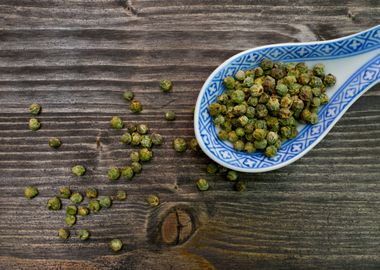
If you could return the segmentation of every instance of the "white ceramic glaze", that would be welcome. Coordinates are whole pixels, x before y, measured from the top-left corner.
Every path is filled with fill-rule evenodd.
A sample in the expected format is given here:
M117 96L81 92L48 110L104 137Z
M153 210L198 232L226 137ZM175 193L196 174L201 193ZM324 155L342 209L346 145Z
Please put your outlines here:
M371 87L380 81L380 25L354 35L333 40L320 42L296 43L277 44L254 48L240 53L232 57L219 66L209 77L204 84L199 94L194 115L194 126L196 137L203 152L216 162L225 167L238 171L254 173L274 170L290 164L303 156L321 141L352 104ZM265 57L274 61L293 62L305 62L310 66L316 63L325 63L327 73L333 73L338 78L335 86L328 89L327 93L330 98L330 102L322 107L318 114L320 121L314 125L298 125L299 136L284 143L274 158L267 158L261 151L251 154L235 151L229 143L217 139L217 131L212 123L212 119L207 110L208 105L215 101L217 96L221 94L225 89L223 85L223 78L234 74L241 69L249 69L258 65Z

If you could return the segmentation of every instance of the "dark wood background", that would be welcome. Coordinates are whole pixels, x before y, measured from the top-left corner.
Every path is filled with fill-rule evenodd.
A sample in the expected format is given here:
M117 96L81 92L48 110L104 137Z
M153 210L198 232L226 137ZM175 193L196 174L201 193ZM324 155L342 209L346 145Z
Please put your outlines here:
M380 23L380 3L376 0L347 1L225 0L90 0L0 0L0 269L380 269L380 86L375 86L355 103L324 140L303 158L289 166L273 172L243 176L248 182L248 190L243 193L233 191L230 183L221 176L209 177L205 172L207 157L191 153L177 154L171 148L171 141L176 136L193 137L192 109L204 80L225 59L245 49L272 43L322 40L340 37L360 31ZM46 209L46 199L57 194L57 187L67 185L81 191L90 186L97 187L101 194L112 195L118 188L125 188L129 195L127 202L116 202L112 208L79 220L75 229L86 228L92 232L92 239L84 243L74 237L67 241L57 239L56 230L64 225L64 211L51 212ZM112 115L120 115L127 122L136 121L146 123L166 137L166 144L155 150L155 159L144 167L143 173L129 182L110 183L105 176L108 167L126 165L131 147L121 147L118 141L121 131L110 130L108 123ZM33 101L43 104L43 114L39 117L44 127L38 132L28 131L28 107ZM121 96L125 89L132 89L144 105L143 114L136 116L131 114ZM71 177L70 168L75 163L85 164L89 170L84 180ZM173 93L164 95L158 88L158 81L163 78L173 79L175 86ZM22 197L25 185L37 185L41 195L30 202ZM108 249L109 240L116 237L124 240L125 248L117 256ZM148 207L145 200L149 193L158 193L163 203L157 209ZM210 181L210 191L202 193L197 191L194 183L201 175ZM54 152L47 145L48 137L61 136L64 145ZM170 124L163 120L163 112L170 109L177 112L178 120ZM164 219L167 226L163 236L159 229ZM178 240L178 245L169 246L162 242ZM176 226L177 218L182 226Z

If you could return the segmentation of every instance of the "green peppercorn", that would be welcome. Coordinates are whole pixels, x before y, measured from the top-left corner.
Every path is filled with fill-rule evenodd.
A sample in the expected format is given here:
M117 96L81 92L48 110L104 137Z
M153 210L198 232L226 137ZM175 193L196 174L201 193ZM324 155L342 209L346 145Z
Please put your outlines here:
M33 131L37 131L36 130L40 129L41 125L39 121L37 121L39 120L35 118L31 118L29 121L29 129Z
M89 208L91 212L95 213L99 212L101 208L100 204L98 200L90 200L88 204L88 208Z
M323 83L328 87L334 86L336 82L336 78L335 76L331 74L327 74L324 78Z
M130 144L132 140L132 137L130 133L128 132L125 133L121 136L120 141L124 144Z
M322 93L324 94L321 94L320 98L320 102L321 104L325 104L328 103L329 99L330 98L326 95L328 94Z
M239 180L241 181L237 181L234 185L234 189L239 192L243 192L246 191L246 181Z
M121 250L123 246L123 244L121 240L117 239L114 239L110 241L110 247L112 251L117 252Z
M133 132L131 136L132 137L131 144L132 145L136 146L140 144L142 139L142 137L139 133L135 132Z
M54 197L54 198L49 199L47 203L47 206L49 210L54 210L54 211L62 209L61 208L61 201L58 197Z
M81 229L83 230L79 230L77 233L78 238L81 240L87 240L90 236L90 232L87 230Z
M75 204L78 204L82 202L83 200L83 196L78 192L76 192L72 194L70 198L71 202Z
M138 162L140 159L139 152L135 151L132 151L130 154L130 158L132 162Z
M266 104L266 108L267 107L269 111L274 112L278 111L280 108L280 104L278 98L277 98L274 96L272 96Z
M41 105L37 103L32 103L29 108L30 113L34 115L36 115L40 114L41 110Z
M233 146L236 151L242 151L244 149L245 145L245 143L241 140L237 140L239 141L234 142Z
M267 133L265 129L258 128L253 132L253 136L255 140L261 140L265 138Z
M114 167L110 167L107 173L108 179L112 181L114 181L120 178L121 173L119 168L112 166Z
M151 160L153 156L153 152L147 148L142 148L142 150L141 148L139 152L140 158L140 160L144 162L149 161Z
M228 134L228 140L233 143L237 141L239 139L237 134L236 131L230 131Z
M300 74L300 75L298 79L298 82L303 85L307 85L310 81L311 77L309 73L304 73Z
M87 216L90 212L89 208L82 206L78 208L78 214L81 216Z
M244 151L248 153L252 153L256 151L256 148L255 148L253 143L252 142L248 142L246 143L245 143L244 147Z
M310 123L312 124L316 124L318 121L318 117L317 113L313 112L315 113L311 113L309 120Z
M149 127L145 124L139 124L136 126L136 130L139 134L143 135L148 133L149 129Z
M110 208L112 204L112 199L108 196L104 196L99 199L99 203L102 209L103 208Z
M163 144L164 140L163 136L157 133L152 133L150 137L153 144L153 145L158 146Z
M48 143L51 148L59 148L61 145L62 144L59 138L50 138Z
M122 168L121 173L122 177L127 180L131 180L133 178L134 174L134 172L131 166L124 166L126 167Z
M66 228L62 228L58 230L58 236L59 238L64 240L69 238L70 234L69 230L65 229Z
M218 171L218 166L214 163L209 163L207 166L206 171L207 169L207 173L212 174L216 174Z
M243 81L245 78L245 72L243 70L239 70L235 75L235 79L237 79L239 81Z
M237 91L232 92L231 97L232 101L238 104L241 104L245 99L245 94L244 92L240 90L235 90Z
M98 194L98 193L97 189L93 188L89 187L91 188L87 188L85 192L86 196L88 199L92 199L97 198Z
M189 143L189 149L194 152L198 152L200 149L198 142L196 138L192 138Z
M77 211L77 207L74 205L68 205L66 208L66 214L69 215L76 215L78 210Z
M164 115L166 120L169 121L174 121L176 118L176 113L173 111L166 111Z
M75 165L77 166L72 167L72 173L77 176L81 176L85 174L86 170L84 166L80 165Z
M132 100L130 104L130 107L129 107L132 112L136 113L140 113L143 109L143 107L140 101L136 100Z
M137 174L141 172L142 170L142 165L138 162L132 162L131 165L131 167L134 173Z
M60 197L66 199L70 198L71 194L71 191L69 187L60 187L59 189Z
M235 79L233 77L229 76L225 78L224 79L224 85L225 85L227 89L232 89L235 85Z
M127 129L130 134L132 134L132 133L137 131L137 127L136 124L132 123L128 123L127 125Z
M124 126L124 124L121 118L117 116L113 116L110 121L110 124L111 128L118 129L122 129Z
M172 89L173 85L172 81L168 80L161 80L160 83L160 87L163 92L170 92Z
M260 63L260 67L264 70L268 70L273 68L273 64L272 60L266 59L265 59Z
M267 144L267 143L266 139L262 139L264 140L258 140L254 141L254 146L257 150L258 149L262 150L266 148Z
M284 84L277 84L276 89L276 93L280 96L285 96L288 92L288 87Z
M130 90L128 90L123 93L123 98L127 101L132 101L134 97L134 93Z
M141 144L142 147L147 148L151 148L152 146L152 140L150 136L148 135L142 135L140 144Z
M321 104L321 99L318 97L313 97L311 101L311 106L314 107L319 107Z
M116 194L116 200L121 201L123 201L127 199L127 193L123 190L118 190Z
M148 196L147 200L149 205L153 207L155 207L159 205L160 204L160 200L158 196L152 194Z
M267 143L271 145L275 144L276 142L279 138L278 134L275 132L272 131L268 132L268 133L266 137Z
M228 180L232 181L236 181L239 177L239 176L238 172L231 170L229 171L228 172L226 176Z
M198 179L196 183L197 187L200 191L207 191L209 189L209 185L206 179L201 178L199 179Z
M235 132L238 137L242 137L245 136L245 130L242 128L240 127L236 129Z
M174 139L173 143L173 147L175 151L180 152L185 152L187 148L187 143L186 143L185 139L179 137L179 138Z
M275 146L271 145L267 147L266 147L265 151L265 155L268 157L272 157L276 155L277 153L277 148Z
M304 63L300 63L296 64L296 69L300 71L302 73L304 73L308 71L308 68L306 64Z
M24 195L27 199L31 199L35 197L39 194L39 192L37 188L33 186L29 186L24 189Z

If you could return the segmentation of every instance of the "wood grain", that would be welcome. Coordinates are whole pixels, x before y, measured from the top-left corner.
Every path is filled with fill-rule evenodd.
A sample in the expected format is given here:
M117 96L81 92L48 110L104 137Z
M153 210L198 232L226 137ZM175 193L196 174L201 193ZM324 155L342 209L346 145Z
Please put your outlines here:
M380 7L378 1L370 0L347 1L287 0L252 1L248 0L65 0L0 0L0 269L300 269L380 269L380 86L375 86L357 101L320 144L298 162L273 172L242 176L248 183L248 191L236 193L222 175L208 176L205 171L208 160L204 155L191 153L177 154L171 148L171 142L175 136L193 138L192 109L204 80L225 59L242 50L271 43L324 40L355 33L380 23ZM113 195L119 188L127 189L128 199L124 202L115 202L112 208L79 220L72 232L86 227L92 234L91 240L83 243L74 236L66 241L57 240L57 228L64 226L64 212L49 212L45 206L48 198L57 194L57 188L64 185L83 192L89 186L97 187L102 195ZM154 160L144 166L142 173L129 182L122 180L111 184L105 174L110 165L122 166L128 163L131 147L123 147L118 141L122 132L108 129L108 121L114 115L119 115L127 122L142 122L164 135L166 143L154 151ZM36 133L27 130L28 107L31 102L41 102L44 112L38 117L44 127ZM144 106L143 114L131 115L121 96L125 89L132 89ZM81 180L70 175L70 167L77 163L85 164L89 173ZM173 79L175 87L171 94L163 94L158 87L158 81L163 78ZM37 185L41 195L29 201L22 197L25 185ZM126 245L118 255L111 252L107 243L113 238L121 238ZM194 183L200 177L207 177L211 187L208 192L199 193ZM162 202L158 208L149 208L145 198L152 193L158 194ZM56 152L46 145L51 136L59 136L64 143ZM162 116L165 110L175 110L178 116L176 122L166 122Z

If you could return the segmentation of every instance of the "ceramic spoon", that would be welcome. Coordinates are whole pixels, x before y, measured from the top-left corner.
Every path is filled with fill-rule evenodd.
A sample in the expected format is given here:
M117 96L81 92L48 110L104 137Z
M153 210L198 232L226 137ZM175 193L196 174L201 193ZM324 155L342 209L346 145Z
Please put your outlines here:
M223 166L235 170L245 172L263 172L277 169L290 164L303 156L322 140L353 103L363 94L374 85L380 81L380 25L365 31L349 36L329 41L298 43L277 44L254 48L235 55L219 66L208 78L202 88L198 97L194 117L194 125L196 137L202 150L213 160ZM224 92L223 80L226 76L233 75L240 69L249 69L258 65L265 57L274 61L293 62L305 62L311 67L316 63L323 63L326 67L326 73L333 73L337 78L336 86L327 89L327 93L330 98L329 103L323 106L318 114L319 122L314 125L301 125L297 127L299 133L297 137L284 143L274 158L265 157L261 151L251 154L235 151L229 143L217 139L217 131L212 123L212 119L207 110L208 105L215 101L217 96Z

